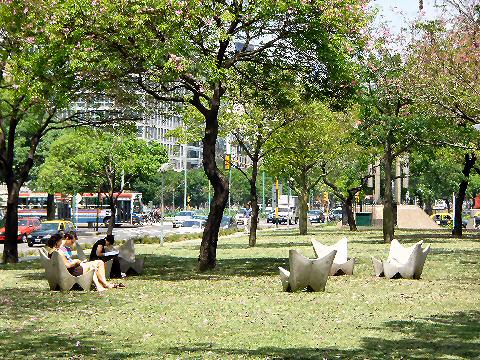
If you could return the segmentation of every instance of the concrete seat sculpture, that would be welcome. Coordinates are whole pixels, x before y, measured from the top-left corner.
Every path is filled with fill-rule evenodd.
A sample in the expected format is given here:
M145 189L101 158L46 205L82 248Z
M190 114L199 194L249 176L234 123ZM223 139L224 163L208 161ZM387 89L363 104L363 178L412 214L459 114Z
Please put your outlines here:
M41 263L45 270L45 274L51 290L70 291L76 284L84 290L90 290L93 282L94 271L90 270L80 276L74 276L70 274L64 264L60 254L56 251L54 251L51 258L48 258L48 256L44 248L39 249Z
M422 273L426 258L430 250L430 245L423 249L422 247L423 241L418 242L412 246L407 248L402 246L395 238L391 243L388 257L386 261L383 261L372 257L375 274L378 277L395 278L416 279L420 279Z
M289 250L289 263L290 271L283 268L279 267L281 281L284 291L291 291L293 292L305 289L305 288L310 291L324 291L328 277L329 272L334 258L336 254L336 250L331 251L323 257L315 259L310 259L302 255L296 250Z
M140 258L135 256L134 242L131 238L124 243L124 244L119 247L119 260L120 264L121 272L127 274L132 273L139 274L143 271L144 265L144 257Z
M75 246L77 254L78 259L84 261L84 260L88 260L85 254L81 245L77 240L75 243ZM113 259L111 259L106 262L104 262L105 266L105 274L106 278L110 278L110 275L113 262Z
M354 267L355 262L355 258L348 258L348 240L345 236L335 244L331 246L324 245L314 239L311 239L312 245L315 253L318 258L322 257L333 250L336 250L336 255L333 262L329 275L352 275Z

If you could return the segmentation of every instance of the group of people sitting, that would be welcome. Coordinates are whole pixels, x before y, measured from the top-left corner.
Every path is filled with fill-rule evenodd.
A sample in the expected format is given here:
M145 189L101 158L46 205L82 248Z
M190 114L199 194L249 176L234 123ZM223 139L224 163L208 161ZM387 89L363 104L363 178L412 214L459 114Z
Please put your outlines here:
M114 239L113 235L107 235L107 237L99 240L95 243L92 249L89 260L72 259L72 250L77 240L77 235L74 233L66 233L63 237L58 234L54 234L47 241L46 248L50 259L54 251L58 251L69 273L75 276L79 276L88 271L93 270L94 272L93 280L96 287L97 291L104 291L113 288L123 288L126 286L121 283L114 283L106 281L105 267L105 263L111 259L113 259L112 267L110 277L117 278L123 277L120 271L120 265L117 256L105 256L114 244Z

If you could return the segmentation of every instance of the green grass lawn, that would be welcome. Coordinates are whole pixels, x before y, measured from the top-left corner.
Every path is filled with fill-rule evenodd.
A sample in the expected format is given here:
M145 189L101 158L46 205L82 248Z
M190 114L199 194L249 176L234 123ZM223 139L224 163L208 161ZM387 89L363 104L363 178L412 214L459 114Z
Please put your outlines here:
M445 232L396 232L401 243L412 243L422 239L432 246L421 280L389 280L374 277L370 256L386 257L389 247L382 243L380 231L363 231L353 234L332 228L316 228L311 232L323 243L332 244L346 234L349 238L349 252L357 261L353 276L330 277L324 293L282 293L277 266L288 267L288 249L295 248L313 258L313 250L309 242L311 235L300 237L292 231L269 231L260 233L257 247L249 248L246 236L219 239L217 270L205 274L196 273L198 242L169 243L162 248L158 245L137 245L137 251L147 256L144 275L126 279L127 289L112 290L104 293L74 291L66 293L50 291L38 261L0 267L0 359L45 359L49 358L88 359L106 358L113 359L421 359L474 359L480 357L480 240L470 232L462 239L450 239Z

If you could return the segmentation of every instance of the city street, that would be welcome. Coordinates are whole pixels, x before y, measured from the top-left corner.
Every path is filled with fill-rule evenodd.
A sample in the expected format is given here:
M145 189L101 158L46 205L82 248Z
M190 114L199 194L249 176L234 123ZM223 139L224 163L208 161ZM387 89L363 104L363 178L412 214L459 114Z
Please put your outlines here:
M155 224L136 227L118 227L114 228L114 235L117 240L126 240L131 238L143 236L160 237L161 235L161 227L160 223L155 223ZM83 244L92 244L97 240L105 236L107 228L103 227L100 227L98 233L94 229L86 228L79 228L78 232L79 242ZM186 233L185 229L179 228L173 228L172 223L173 222L167 221L164 224L164 236L174 233ZM18 249L19 253L26 253L37 248L38 247L30 247L25 243L18 243ZM261 220L259 225L263 227L270 227L274 224L267 224L265 220ZM0 251L3 251L3 242L0 246ZM282 228L286 228L286 225L281 225ZM243 227L242 225L238 225L239 229Z

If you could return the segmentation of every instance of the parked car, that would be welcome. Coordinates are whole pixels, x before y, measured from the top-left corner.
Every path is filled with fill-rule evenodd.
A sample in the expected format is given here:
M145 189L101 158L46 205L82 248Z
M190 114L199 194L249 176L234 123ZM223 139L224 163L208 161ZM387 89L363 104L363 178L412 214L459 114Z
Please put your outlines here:
M453 221L454 217L453 214L447 213L439 213L431 215L431 219L441 226L449 226L453 225ZM468 224L468 220L462 217L462 228L466 228ZM461 215L465 216L465 213Z
M223 216L221 221L220 226L221 229L225 229L236 228L237 225L235 220L234 217L228 216Z
M40 220L37 218L22 218L18 220L18 224L17 241L20 242L26 243L28 235L40 227ZM5 242L5 227L0 229L0 242Z
M175 228L183 226L184 221L192 219L195 214L195 212L193 211L181 211L176 215L174 216L173 223L173 228Z
M71 231L75 231L75 227L71 221L61 220L52 220L48 221L42 222L39 228L28 235L27 238L28 246L31 247L38 244L46 244L46 241L54 234L58 234L62 235L66 233Z
M311 223L324 223L325 221L325 217L322 211L320 210L311 210L309 211L308 212L308 218Z
M334 221L336 222L342 220L343 215L343 211L341 207L336 207L338 208L331 209L329 212L328 217L329 221Z
M247 221L246 215L246 211L248 211L244 208L241 208L237 214L234 217L237 225L245 225Z
M447 226L451 224L453 220L453 215L448 213L439 213L431 215L431 219L435 221L438 225L443 226Z
M271 211L267 216L267 220L266 218L267 223L274 223L275 221L275 211Z
M203 231L205 226L205 221L200 219L195 219L191 218L184 221L182 225L181 233L186 233L190 232L194 233Z

